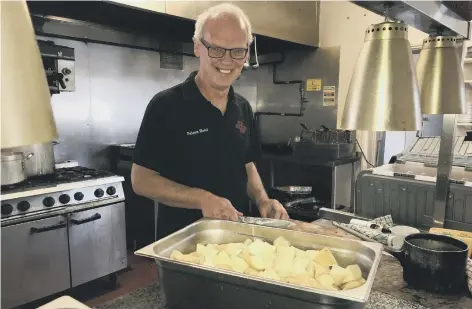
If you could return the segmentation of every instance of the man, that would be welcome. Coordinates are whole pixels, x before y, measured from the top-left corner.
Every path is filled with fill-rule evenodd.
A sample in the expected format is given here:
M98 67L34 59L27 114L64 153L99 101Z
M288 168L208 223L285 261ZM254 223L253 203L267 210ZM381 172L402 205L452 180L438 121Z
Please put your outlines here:
M183 83L159 93L150 101L145 113L137 139L131 175L133 189L137 194L153 199L159 203L157 230L159 239L203 217L234 220L249 212L249 197L257 205L262 217L288 219L287 212L279 202L268 198L255 165L260 155L260 146L250 105L244 98L234 92L231 85L240 75L249 54L248 50L252 40L252 31L248 18L238 7L228 4L220 4L209 9L197 18L195 29L194 42L194 53L200 60L199 71L191 74Z

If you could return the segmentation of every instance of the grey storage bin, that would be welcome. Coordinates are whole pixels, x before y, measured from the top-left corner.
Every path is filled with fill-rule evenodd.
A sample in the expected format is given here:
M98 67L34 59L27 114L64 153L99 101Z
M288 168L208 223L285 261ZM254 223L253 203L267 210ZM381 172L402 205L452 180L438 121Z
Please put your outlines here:
M395 224L412 226L424 230L428 230L432 226L436 183L417 180L413 177L401 176L393 176L374 175L369 169L358 174L356 185L356 214L364 217L373 218L391 214ZM461 184L451 183L449 193L446 209L446 218L444 228L460 230L472 232L472 188Z

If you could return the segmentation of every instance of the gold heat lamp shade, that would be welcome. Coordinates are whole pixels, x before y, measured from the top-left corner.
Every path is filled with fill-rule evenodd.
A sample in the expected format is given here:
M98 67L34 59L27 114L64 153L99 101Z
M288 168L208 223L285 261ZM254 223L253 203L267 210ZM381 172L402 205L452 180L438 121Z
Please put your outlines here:
M418 89L411 47L408 40L408 26L402 23L389 21L378 24L372 25L366 30L365 41L353 73L344 108L341 124L341 129L352 130L385 131L415 131L421 129L420 93Z
M462 114L466 113L466 99L464 79L461 63L458 53L456 44L457 38L453 36L437 36L435 37L430 37L424 40L422 49L420 53L416 68L418 83L421 96L421 106L423 114Z
M57 134L50 99L50 94L40 53L26 2L22 1L0 1L1 43L1 149L51 141L57 138Z

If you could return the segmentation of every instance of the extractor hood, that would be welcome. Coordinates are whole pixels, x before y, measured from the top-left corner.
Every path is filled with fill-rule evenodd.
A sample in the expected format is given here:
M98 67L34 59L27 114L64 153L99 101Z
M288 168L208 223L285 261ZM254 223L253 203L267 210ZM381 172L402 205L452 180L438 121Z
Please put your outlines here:
M465 38L470 38L470 25L469 21L465 19L449 8L441 1L350 1L368 10L378 14L384 17L385 8L389 7L388 13L389 17L395 20L400 20L412 27L429 34L437 34L437 29L442 29L442 35L461 36Z

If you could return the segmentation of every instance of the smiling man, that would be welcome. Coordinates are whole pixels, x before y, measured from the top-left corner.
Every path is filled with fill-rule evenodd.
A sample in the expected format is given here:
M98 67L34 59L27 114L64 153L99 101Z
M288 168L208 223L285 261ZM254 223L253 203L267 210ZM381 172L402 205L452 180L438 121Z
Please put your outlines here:
M252 109L247 100L233 91L232 84L240 75L247 59L252 38L251 24L241 9L229 4L221 4L210 8L199 16L196 22L194 38L194 51L200 62L199 71L193 73L182 83L159 93L150 101L145 113L137 139L131 177L133 188L136 193L159 202L157 230L159 239L201 218L206 217L233 220L249 212L249 199L256 203L262 216L280 219L288 219L287 212L279 202L268 198L255 165L260 156L260 146L254 122Z

